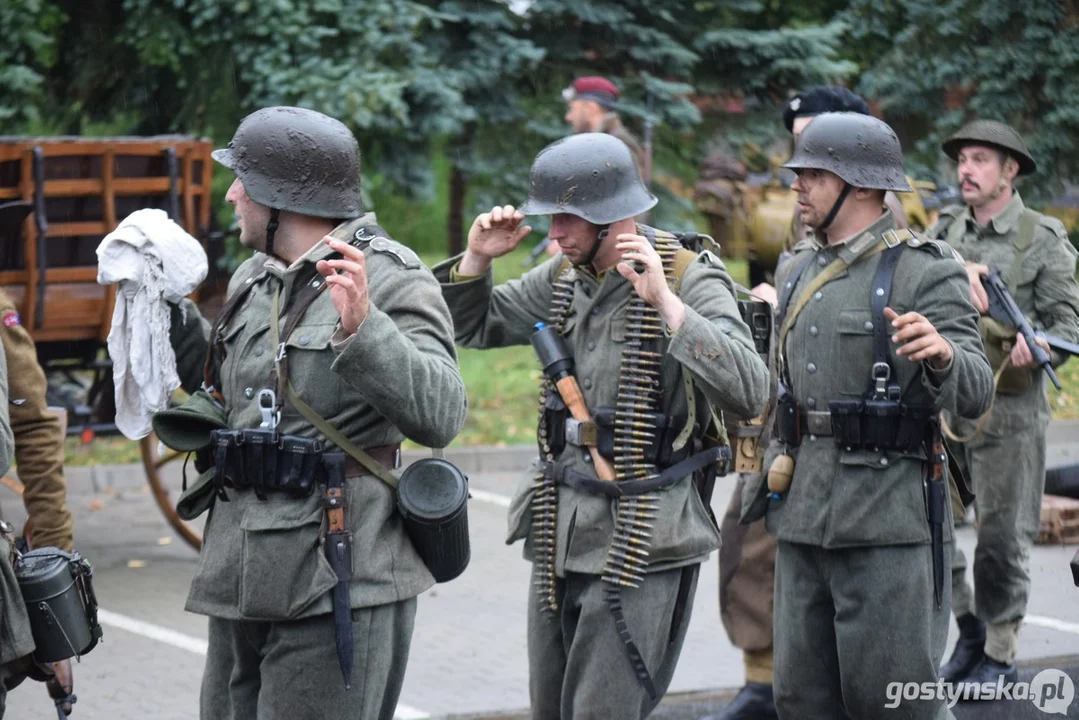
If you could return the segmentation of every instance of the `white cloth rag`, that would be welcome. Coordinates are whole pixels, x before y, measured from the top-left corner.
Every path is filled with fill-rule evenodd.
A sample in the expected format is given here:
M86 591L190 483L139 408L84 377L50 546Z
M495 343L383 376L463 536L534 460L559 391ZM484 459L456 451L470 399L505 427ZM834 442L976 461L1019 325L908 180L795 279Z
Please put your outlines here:
M171 312L167 301L177 303L196 288L206 277L208 268L207 257L200 243L159 209L143 209L130 214L98 245L98 283L104 285L119 284L107 346L113 366L117 427L129 439L139 439L150 434L152 413L168 408L172 393L180 384L170 338Z

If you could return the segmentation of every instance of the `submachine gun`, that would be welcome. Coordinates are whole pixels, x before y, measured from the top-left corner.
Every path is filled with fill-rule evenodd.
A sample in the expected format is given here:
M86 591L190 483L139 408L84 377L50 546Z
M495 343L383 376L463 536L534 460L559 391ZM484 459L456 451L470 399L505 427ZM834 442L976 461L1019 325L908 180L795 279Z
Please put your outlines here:
M1060 390L1062 386L1053 369L1049 355L1034 339L1038 337L1044 339L1051 348L1067 355L1079 355L1079 345L1035 331L1023 315L1002 278L998 269L992 268L987 275L981 277L989 299L989 316L1003 324L1016 329L1024 338L1036 363L1044 370L1056 388Z

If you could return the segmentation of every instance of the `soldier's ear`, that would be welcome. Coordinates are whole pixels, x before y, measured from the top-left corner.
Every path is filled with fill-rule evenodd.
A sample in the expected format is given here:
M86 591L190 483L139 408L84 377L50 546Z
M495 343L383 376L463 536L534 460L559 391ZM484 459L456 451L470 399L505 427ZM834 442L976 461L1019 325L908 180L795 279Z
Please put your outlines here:
M1019 165L1016 159L1010 155L1007 155L1003 165L1003 175L1008 181L1010 185L1014 183L1019 171Z

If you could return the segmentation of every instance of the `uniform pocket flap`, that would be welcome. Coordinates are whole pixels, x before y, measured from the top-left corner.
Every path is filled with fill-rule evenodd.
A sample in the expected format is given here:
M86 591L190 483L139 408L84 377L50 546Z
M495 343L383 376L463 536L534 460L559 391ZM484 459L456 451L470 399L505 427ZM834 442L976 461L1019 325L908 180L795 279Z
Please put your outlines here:
M873 321L871 312L863 310L841 311L837 318L837 323L836 327L839 334L850 335L860 335L871 334L873 331Z
M258 503L249 508L242 523L243 543L239 610L244 619L271 621L291 620L300 616L337 584L337 576L322 551L320 539L321 510L306 503Z
M285 343L287 348L306 349L321 349L329 346L337 325L337 322L329 324L320 324L300 325L294 329Z

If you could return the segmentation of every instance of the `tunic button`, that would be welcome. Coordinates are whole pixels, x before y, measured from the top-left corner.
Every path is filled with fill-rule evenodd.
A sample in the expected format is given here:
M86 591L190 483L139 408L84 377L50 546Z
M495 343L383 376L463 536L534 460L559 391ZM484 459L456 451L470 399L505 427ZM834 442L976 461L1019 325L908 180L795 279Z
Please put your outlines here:
M814 299L817 300L821 300L822 298L822 292L818 291L814 294Z
M592 387L592 383L590 379L586 378L584 381L584 386L586 389L590 389Z
M870 333L873 329L873 324L871 321L867 321L864 325L864 329Z
M810 373L815 373L817 369L816 365L813 363L808 363L807 367L807 371Z
M819 266L824 266L828 263L827 262L826 258L824 256L820 256L817 258L817 262Z
M883 296L885 291L881 288L877 288L875 292L876 296Z
M817 326L810 326L809 331L810 335L815 337L819 334L819 330Z
M591 351L595 349L596 345L595 341L589 341L587 345L587 350Z
M888 465L888 460L885 456L880 459L880 463L883 467Z
M588 464L592 464L592 458L589 450L585 449L582 453L583 461Z
M302 335L300 339L300 344L305 346L309 344L309 336L305 335Z
M812 434L810 434L808 439L812 442L814 442L817 440L817 436Z
M262 356L264 351L263 348L259 347L255 349L254 353L256 357L260 357Z
M254 391L253 388L249 387L245 389L244 394L247 399L253 399L254 395Z
M817 407L816 406L816 402L815 398L811 397L809 397L806 401L806 405L811 408Z

